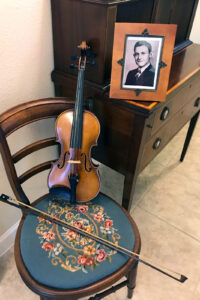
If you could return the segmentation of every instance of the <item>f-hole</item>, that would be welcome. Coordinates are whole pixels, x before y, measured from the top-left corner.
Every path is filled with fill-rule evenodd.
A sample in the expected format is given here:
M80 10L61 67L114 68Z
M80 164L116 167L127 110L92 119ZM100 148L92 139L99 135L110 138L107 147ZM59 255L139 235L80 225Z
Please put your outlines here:
M92 168L90 167L88 170L87 165L87 157L85 153L81 153L81 157L84 157L85 170L88 172L91 172Z
M61 166L59 162L57 165L57 166L60 170L61 169L64 167L66 159L66 155L70 155L69 151L65 152L62 164Z

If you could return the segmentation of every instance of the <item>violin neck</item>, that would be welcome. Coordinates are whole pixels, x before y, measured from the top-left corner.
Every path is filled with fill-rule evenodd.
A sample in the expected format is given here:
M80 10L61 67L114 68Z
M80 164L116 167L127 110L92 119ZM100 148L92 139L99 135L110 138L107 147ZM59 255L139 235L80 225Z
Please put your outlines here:
M70 148L72 148L81 149L82 145L82 136L83 116L83 111L84 91L84 69L80 69L78 72L77 86L76 91L76 95L74 111L73 116L73 120L71 133L70 144Z

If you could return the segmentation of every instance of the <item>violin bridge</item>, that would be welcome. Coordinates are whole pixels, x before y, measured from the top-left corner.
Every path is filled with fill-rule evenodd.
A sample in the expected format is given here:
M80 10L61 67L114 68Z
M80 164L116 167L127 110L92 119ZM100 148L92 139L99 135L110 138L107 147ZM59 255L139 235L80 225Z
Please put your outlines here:
M79 160L69 160L68 163L75 164L81 164L81 161Z

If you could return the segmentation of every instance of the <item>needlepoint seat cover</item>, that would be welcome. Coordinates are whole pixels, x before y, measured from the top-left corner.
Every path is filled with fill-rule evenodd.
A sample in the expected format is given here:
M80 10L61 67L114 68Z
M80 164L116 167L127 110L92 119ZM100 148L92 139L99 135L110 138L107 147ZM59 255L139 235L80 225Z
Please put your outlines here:
M39 283L53 288L64 289L73 289L87 286L102 279L116 271L128 261L129 257L124 254L118 253L87 237L82 236L75 232L66 228L39 217L29 214L25 219L21 230L20 245L21 255L25 265L32 277ZM99 236L128 249L133 250L135 242L135 238L132 226L129 220L121 208L116 203L106 196L100 193L96 198L89 202L82 204L71 205L66 194L61 191L47 196L34 206L57 218L63 219L75 227L80 228L88 232Z

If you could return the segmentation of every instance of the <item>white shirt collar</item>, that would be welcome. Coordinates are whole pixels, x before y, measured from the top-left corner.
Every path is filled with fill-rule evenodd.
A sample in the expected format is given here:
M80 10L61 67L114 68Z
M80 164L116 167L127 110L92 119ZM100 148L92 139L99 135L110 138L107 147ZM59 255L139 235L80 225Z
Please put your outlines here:
M148 63L148 64L141 68L140 67L141 73L143 73L145 69L149 67L150 63Z

